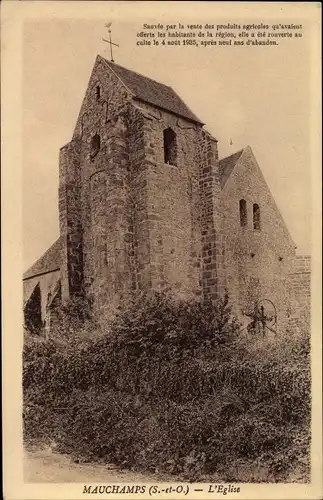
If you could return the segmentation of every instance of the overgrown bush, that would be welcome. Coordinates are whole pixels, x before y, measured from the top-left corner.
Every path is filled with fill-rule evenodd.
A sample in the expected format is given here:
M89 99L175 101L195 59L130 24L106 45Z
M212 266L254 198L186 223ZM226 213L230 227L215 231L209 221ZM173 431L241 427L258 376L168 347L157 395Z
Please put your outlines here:
M25 344L23 377L25 410L24 419L26 440L54 440L62 451L70 452L86 460L102 460L146 470L158 470L196 480L218 472L226 481L285 481L295 472L304 480L308 479L309 429L310 419L310 389L309 340L307 336L294 335L273 339L253 339L241 336L239 324L233 319L227 296L214 305L189 301L178 301L164 293L156 293L130 305L114 322L104 335L85 341L75 336ZM252 472L258 467L262 472L255 477Z
M56 338L68 339L70 343L71 339L77 338L80 340L93 337L98 328L94 320L93 313L92 300L90 296L79 295L81 296L75 296L67 301L59 305L59 307L55 308L55 324L50 326L53 331Z

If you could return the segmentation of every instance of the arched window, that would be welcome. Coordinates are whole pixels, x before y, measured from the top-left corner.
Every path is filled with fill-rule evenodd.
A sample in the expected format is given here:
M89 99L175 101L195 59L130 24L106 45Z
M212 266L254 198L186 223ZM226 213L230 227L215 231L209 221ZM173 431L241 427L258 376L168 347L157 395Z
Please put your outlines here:
M164 141L164 162L168 164L176 166L177 160L177 144L176 135L174 131L170 128L166 128L163 133Z
M242 198L239 202L240 220L240 224L242 227L247 226L247 204L245 200L243 199Z
M261 228L260 209L259 205L257 204L253 204L253 226L255 230L260 230Z
M100 136L97 134L96 134L91 138L90 149L90 156L92 160L96 155L97 155L99 151L101 146L100 143Z
M96 87L96 99L99 100L101 95L101 90L99 85L97 86Z

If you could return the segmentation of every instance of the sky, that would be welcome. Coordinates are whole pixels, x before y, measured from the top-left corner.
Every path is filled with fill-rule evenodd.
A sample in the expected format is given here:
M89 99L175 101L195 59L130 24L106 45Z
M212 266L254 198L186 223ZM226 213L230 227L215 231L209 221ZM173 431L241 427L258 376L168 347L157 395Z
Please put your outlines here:
M296 245L298 253L311 253L311 167L310 134L310 56L308 31L304 30L302 39L282 42L278 47L222 47L159 47L137 46L136 32L141 31L143 22L157 22L157 19L133 17L132 22L122 21L107 10L98 18L42 18L25 21L23 29L22 88L23 196L23 265L26 270L59 237L58 212L58 149L70 141L97 53L109 59L109 47L101 40L108 35L104 23L113 18L112 29L113 40L120 46L114 50L115 62L173 87L190 108L206 125L206 129L217 138L220 157L226 156L246 146L250 145ZM173 16L171 6L162 21L171 23L193 21L192 16L182 11L181 19ZM211 22L206 16L202 21Z

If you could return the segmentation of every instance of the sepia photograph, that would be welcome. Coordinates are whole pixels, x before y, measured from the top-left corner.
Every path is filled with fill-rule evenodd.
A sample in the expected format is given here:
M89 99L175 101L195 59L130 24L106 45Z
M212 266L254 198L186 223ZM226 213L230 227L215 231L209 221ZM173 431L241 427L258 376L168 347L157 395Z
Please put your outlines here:
M96 2L76 2L84 16L68 14L69 2L45 2L37 9L25 4L25 14L20 21L20 164L21 264L18 301L21 336L16 351L20 364L22 479L24 484L54 484L76 483L79 497L94 494L170 498L186 495L196 499L217 496L252 498L244 486L290 485L301 488L300 498L317 498L310 488L314 485L313 467L320 466L321 455L316 451L317 463L313 465L313 337L320 351L320 335L313 301L321 295L313 271L318 265L312 214L317 214L312 185L320 185L320 163L314 137L319 125L311 113L319 79L313 67L320 67L318 36L320 7L306 2L289 6L280 2L257 11L248 3L240 9L226 1L221 12L215 4L188 2ZM314 401L318 417L321 410L319 399ZM312 496L303 497L306 487Z

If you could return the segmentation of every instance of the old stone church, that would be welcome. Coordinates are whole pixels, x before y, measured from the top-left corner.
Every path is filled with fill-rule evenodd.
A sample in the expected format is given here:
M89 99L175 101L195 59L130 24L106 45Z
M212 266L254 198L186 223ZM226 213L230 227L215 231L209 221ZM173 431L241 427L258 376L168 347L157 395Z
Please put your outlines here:
M170 87L97 56L71 141L60 149L59 172L59 211L60 237L23 276L25 321L34 332L46 325L50 329L51 311L61 303L76 295L91 294L96 317L100 322L111 318L119 304L130 295L167 285L182 297L214 298L227 290L237 315L241 318L247 315L258 299L268 299L275 305L278 326L289 316L298 289L300 301L304 299L304 286L309 293L309 258L296 258L295 245L265 181L250 146L219 160L217 140L206 131L202 122Z

